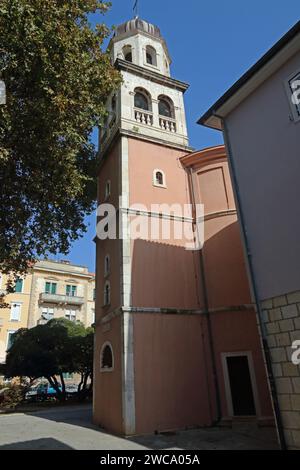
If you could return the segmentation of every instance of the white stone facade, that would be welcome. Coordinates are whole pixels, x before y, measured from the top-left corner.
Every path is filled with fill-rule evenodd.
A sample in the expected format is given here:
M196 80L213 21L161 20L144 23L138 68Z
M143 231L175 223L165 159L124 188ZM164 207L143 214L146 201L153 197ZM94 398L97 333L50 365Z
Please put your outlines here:
M117 93L109 97L107 104L108 118L102 130L100 139L101 153L103 153L118 130L141 136L161 142L184 147L188 147L188 136L183 95L189 85L170 78L170 59L165 42L161 37L154 37L142 31L133 29L124 35L118 35L113 38L109 46L112 60L122 73L123 82ZM145 110L135 107L135 94L140 90L148 97L149 109ZM159 113L159 99L165 99L169 102L172 112L170 117L164 116ZM147 50L150 46L152 51L154 64L147 63ZM125 59L127 51L131 51L131 61Z

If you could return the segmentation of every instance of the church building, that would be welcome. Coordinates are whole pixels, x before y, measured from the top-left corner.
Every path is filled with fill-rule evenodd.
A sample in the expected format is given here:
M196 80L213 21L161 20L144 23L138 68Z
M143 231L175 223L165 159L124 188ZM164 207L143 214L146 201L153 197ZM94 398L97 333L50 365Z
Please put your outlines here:
M117 213L117 238L96 239L96 332L94 370L95 379L93 412L94 422L111 432L128 436L205 426L242 419L266 426L273 423L273 413L255 312L251 300L233 193L224 145L195 151L189 147L184 100L188 84L171 77L171 60L166 43L158 27L137 17L117 27L109 46L112 61L124 78L119 90L109 98L107 105L108 117L100 134L100 160L98 178L98 205L114 205ZM175 236L172 229L168 238L161 231L155 238L142 233L139 237L132 237L132 221L139 216L146 224L154 220L191 231L196 223L196 206L203 204L204 243L202 249L186 247L186 240ZM191 207L191 214L171 212L163 209L174 205Z

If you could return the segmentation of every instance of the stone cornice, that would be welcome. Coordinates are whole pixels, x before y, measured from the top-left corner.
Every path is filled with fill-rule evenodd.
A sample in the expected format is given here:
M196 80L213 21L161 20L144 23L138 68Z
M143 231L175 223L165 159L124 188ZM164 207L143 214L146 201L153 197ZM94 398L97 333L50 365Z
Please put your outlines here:
M201 309L180 309L172 308L130 307L120 307L107 314L97 321L96 325L103 325L109 322L114 318L124 313L143 314L149 314L190 315L194 316L199 315L213 314L227 312L239 312L243 311L254 310L254 304L242 304L240 305L228 306L224 306L213 308L209 308L208 311Z
M175 79L150 70L119 58L115 62L115 67L119 70L126 71L145 78L161 85L176 89L184 93L190 86L186 83Z

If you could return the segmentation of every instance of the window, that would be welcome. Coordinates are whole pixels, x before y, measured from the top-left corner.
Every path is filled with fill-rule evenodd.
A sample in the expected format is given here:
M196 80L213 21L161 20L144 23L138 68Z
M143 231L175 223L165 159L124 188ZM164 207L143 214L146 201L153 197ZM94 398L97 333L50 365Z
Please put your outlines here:
M48 307L43 307L42 310L42 317L46 320L48 321L54 318L54 308Z
M48 294L54 294L54 295L56 294L57 284L57 283L50 282L46 282L45 285L45 293Z
M66 380L72 380L74 375L73 373L63 373L63 378Z
M114 367L114 361L113 350L111 344L107 342L103 344L100 355L100 370L103 372L112 371Z
M156 184L161 185L163 185L163 174L160 172L156 172Z
M110 180L107 180L106 184L105 185L105 200L109 199L109 198L111 194L111 184Z
M20 321L21 317L21 310L22 304L20 303L12 303L11 306L10 317L10 321Z
M135 93L134 100L134 104L135 108L137 108L148 111L150 110L150 107L147 95L144 92L140 91L136 91Z
M150 65L157 66L157 57L156 50L151 46L147 46L146 49L146 63Z
M75 285L67 285L66 288L66 295L69 296L73 297L77 295L77 286Z
M166 180L165 175L163 171L158 169L155 169L153 173L153 183L155 186L166 187Z
M299 71L295 73L286 81L286 88L288 96L289 102L292 112L294 121L296 122L300 121L300 71Z
M123 47L123 55L125 60L129 62L131 62L133 61L132 52L132 47L129 45Z
M15 288L15 292L23 292L23 279L20 279L20 278L16 280Z
M108 281L106 281L104 288L104 306L106 306L110 305L110 282Z
M71 310L69 309L65 311L65 318L71 321L75 322L76 320L76 310Z
M104 261L104 276L108 276L110 273L110 256L108 255L106 255Z
M164 116L170 118L174 118L174 106L172 100L171 100L167 97L163 96L159 96L158 99L159 103L158 104L159 110L159 114L160 116Z
M17 332L14 330L10 330L9 332L8 330L7 339L7 351L9 350L13 343L14 339L14 334Z
M95 309L92 309L91 312L91 324L93 325L95 322Z
M95 302L96 298L96 290L94 287L93 292L93 299Z

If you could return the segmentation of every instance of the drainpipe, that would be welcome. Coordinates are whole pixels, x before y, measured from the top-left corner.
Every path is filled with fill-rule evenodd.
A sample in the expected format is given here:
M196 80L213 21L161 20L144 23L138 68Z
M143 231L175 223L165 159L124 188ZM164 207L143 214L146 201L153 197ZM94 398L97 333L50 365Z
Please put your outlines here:
M205 273L204 257L203 252L203 247L199 251L200 270L202 285L204 308L205 316L207 320L208 336L209 347L212 363L213 382L214 382L216 406L216 418L213 424L219 423L222 417L221 399L220 390L218 379L216 361L214 343L212 328L209 310L209 306ZM196 204L195 197L195 193L193 179L193 174L192 169L189 169L189 174L190 184L192 196L192 202L195 211Z
M238 183L233 159L228 127L224 119L216 114L214 114L217 118L221 120L222 124L224 138L228 159L229 168L233 184L233 188L241 230L243 240L245 248L248 265L249 278L254 300L256 306L263 349L272 400L280 445L282 450L286 450L287 448L284 434L282 418L278 398L275 380L272 368L272 363L264 325L262 318L262 310L259 298L257 286L249 243L241 201Z

